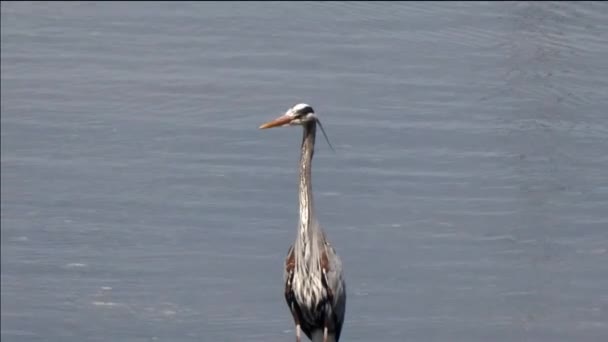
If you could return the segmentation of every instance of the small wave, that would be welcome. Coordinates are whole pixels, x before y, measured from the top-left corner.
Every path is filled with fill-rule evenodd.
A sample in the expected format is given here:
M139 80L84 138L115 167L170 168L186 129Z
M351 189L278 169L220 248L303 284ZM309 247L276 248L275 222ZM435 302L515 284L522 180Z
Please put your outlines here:
M112 307L123 306L124 306L124 304L113 302L95 301L93 301L92 304L96 306Z

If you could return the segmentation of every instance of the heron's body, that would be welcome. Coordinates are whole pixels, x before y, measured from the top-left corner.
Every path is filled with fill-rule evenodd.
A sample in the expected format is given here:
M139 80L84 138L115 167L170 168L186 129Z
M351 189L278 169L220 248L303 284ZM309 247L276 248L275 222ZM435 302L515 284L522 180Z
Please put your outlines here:
M301 151L299 178L299 224L295 243L290 247L285 263L284 279L285 285L285 298L292 314L296 328L296 339L300 342L300 330L313 341L325 342L338 341L344 320L346 296L345 285L342 275L342 267L340 259L326 237L325 233L316 220L314 212L311 178L311 169L315 138L318 119L314 116L314 112L310 106L300 103L288 111L286 115L260 127L267 128L290 124L301 124L304 129Z

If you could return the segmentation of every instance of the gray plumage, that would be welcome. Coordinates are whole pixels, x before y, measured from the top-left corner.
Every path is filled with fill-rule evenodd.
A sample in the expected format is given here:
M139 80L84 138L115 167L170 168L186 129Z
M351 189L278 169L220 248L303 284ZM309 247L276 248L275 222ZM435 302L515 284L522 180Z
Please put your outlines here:
M291 312L296 326L296 340L300 342L300 328L312 342L330 342L339 340L345 315L346 291L345 284L342 274L342 265L340 259L327 239L326 234L315 219L311 179L311 170L317 124L318 120L312 108L305 104L298 104L292 108L283 116L260 127L267 128L288 125L302 125L304 130L301 151L299 174L299 225L295 242L289 249L285 263L284 277L286 301Z

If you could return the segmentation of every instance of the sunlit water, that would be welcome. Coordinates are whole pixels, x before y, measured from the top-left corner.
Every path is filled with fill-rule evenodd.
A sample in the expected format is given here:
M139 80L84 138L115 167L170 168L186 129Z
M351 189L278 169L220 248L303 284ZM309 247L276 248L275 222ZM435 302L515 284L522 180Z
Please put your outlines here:
M317 216L343 260L348 291L343 341L608 341L608 5L601 2L321 3L147 3L126 2L41 3L1 2L1 341L294 341L293 322L283 299L282 262L297 229L296 178L300 128L259 131L257 127L299 101L311 104L321 118L337 153L332 153L323 139L317 139L313 176Z

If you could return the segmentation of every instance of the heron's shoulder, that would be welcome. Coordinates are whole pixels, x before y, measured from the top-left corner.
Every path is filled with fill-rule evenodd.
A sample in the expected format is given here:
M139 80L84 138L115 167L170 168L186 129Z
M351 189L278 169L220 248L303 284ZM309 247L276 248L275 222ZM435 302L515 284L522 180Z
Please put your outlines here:
M337 255L336 251L332 244L327 240L326 239L324 243L326 252L333 255Z
M295 267L295 256L294 249L293 245L289 248L285 262L286 271L289 271L294 269Z

